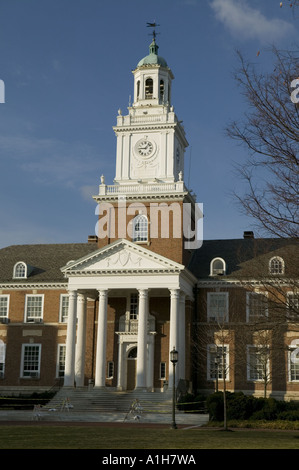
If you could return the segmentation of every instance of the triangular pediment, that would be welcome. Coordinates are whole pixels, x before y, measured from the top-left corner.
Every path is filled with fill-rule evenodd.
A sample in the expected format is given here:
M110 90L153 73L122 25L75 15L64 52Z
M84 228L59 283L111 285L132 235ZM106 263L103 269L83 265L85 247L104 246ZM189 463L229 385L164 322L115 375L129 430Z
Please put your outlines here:
M127 240L119 240L100 249L78 260L70 262L62 268L62 272L67 276L82 274L106 273L147 272L179 272L183 270L184 266L138 245Z

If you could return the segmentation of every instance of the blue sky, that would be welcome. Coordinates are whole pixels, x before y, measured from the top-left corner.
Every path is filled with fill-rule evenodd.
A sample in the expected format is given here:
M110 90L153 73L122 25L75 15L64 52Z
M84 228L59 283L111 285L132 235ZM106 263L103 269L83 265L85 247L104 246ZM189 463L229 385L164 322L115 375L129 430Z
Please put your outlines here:
M0 78L5 84L5 103L0 103L0 158L1 168L0 203L0 247L15 244L85 242L94 231L96 221L95 206L92 195L97 193L101 174L105 175L107 184L112 184L115 173L116 138L112 129L120 107L125 115L133 88L132 70L147 53L151 38L146 22L155 20L159 24L157 40L160 55L166 59L175 76L172 101L179 119L183 120L189 145L186 154L185 183L197 194L197 201L204 204L204 239L241 238L244 230L252 230L252 221L243 216L230 193L237 188L242 189L234 173L234 163L246 160L246 152L225 136L225 128L231 120L242 118L247 106L233 79L233 73L237 65L236 50L240 50L246 58L261 67L271 67L271 46L293 48L298 36L298 21L287 7L280 8L277 0L169 0L4 0L0 0Z

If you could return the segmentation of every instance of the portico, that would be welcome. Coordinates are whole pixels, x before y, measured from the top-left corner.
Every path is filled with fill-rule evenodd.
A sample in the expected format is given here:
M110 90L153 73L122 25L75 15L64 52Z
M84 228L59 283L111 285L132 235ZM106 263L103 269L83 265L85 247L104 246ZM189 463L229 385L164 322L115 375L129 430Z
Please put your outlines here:
M124 390L131 387L128 381L129 368L136 367L135 388L154 390L154 362L156 342L158 331L157 324L161 319L158 311L150 307L150 299L167 299L168 310L168 319L163 327L167 329L167 338L168 346L167 361L169 361L169 351L175 346L180 354L180 364L176 375L177 381L185 378L185 299L192 300L193 276L183 266L127 240L119 240L79 260L71 262L62 269L68 279L69 295L69 309L68 318L64 385L71 387L76 382L77 386L84 386L85 352L86 324L86 301L88 297L98 298L98 312L96 330L94 387L105 387L107 374L107 336L108 328L107 315L109 298L136 295L138 307L134 317L130 316L128 309L119 316L114 333L117 338L117 354L115 372L117 379L117 389ZM167 364L167 377L169 384L172 384L172 368Z

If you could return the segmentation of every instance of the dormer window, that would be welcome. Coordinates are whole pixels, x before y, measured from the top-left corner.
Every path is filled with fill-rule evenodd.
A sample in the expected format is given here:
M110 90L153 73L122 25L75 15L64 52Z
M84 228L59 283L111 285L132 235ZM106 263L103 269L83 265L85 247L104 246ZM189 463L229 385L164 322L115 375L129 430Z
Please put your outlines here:
M211 261L210 268L210 276L218 276L225 275L226 273L226 265L225 261L221 258L215 258Z
M280 274L284 274L284 260L280 257L272 257L269 263L269 273L272 274L276 275Z
M27 265L23 262L19 262L15 264L13 272L13 278L18 279L26 279L27 277Z

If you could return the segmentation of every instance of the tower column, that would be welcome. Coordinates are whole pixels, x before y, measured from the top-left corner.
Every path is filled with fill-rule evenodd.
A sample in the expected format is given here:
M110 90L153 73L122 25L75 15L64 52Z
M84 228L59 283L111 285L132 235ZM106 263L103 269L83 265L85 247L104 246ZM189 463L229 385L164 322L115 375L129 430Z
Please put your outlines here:
M64 386L69 387L74 387L75 367L75 357L76 335L76 321L77 299L77 291L69 291L69 305L68 312L67 329L66 348L65 369L64 382Z
M85 357L86 331L86 308L87 300L85 294L78 294L77 303L77 314L78 322L77 341L76 345L75 366L75 374L76 386L84 386L84 379Z
M97 335L96 358L95 381L95 387L105 387L106 358L106 349L107 327L107 313L108 293L108 289L99 289L99 303L98 322Z
M173 381L173 367L170 361L170 351L175 347L179 353L178 358L178 364L181 360L180 356L179 337L179 307L180 289L170 289L170 322L169 345L169 387L172 387ZM177 373L176 378L176 384L177 386L178 380Z
M139 292L138 322L137 353L137 369L136 384L136 388L146 388L147 368L147 331L148 309L148 289L140 289Z

